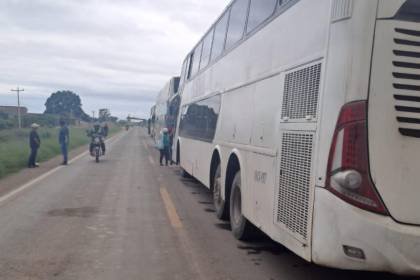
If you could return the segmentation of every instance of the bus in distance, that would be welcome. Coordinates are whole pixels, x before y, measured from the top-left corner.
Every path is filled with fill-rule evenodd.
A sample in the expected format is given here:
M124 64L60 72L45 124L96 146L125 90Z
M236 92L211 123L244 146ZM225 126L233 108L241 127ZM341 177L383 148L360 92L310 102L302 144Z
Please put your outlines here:
M420 0L233 0L186 58L182 69L180 89L182 98L174 146L176 159L184 170L212 190L217 217L229 219L234 237L244 240L251 237L256 227L307 261L331 267L356 270L385 271L399 274L420 275L420 195L418 166L420 159Z
M160 137L160 133L164 127L171 131L175 129L178 114L179 102L178 90L180 78L178 77L173 77L166 83L164 87L159 93L157 97L156 103L154 107L154 115L155 117L153 125L153 136L156 143Z

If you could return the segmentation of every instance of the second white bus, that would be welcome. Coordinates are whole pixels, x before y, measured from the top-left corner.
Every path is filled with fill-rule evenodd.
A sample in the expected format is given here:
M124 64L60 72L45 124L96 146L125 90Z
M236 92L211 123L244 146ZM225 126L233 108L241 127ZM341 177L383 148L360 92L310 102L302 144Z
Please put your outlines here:
M163 89L161 89L157 96L156 103L154 107L154 114L155 118L153 124L153 136L155 143L159 140L162 129L166 128L171 131L175 130L179 107L179 101L178 103L179 96L177 95L178 91L180 78L178 77L172 77L165 85Z

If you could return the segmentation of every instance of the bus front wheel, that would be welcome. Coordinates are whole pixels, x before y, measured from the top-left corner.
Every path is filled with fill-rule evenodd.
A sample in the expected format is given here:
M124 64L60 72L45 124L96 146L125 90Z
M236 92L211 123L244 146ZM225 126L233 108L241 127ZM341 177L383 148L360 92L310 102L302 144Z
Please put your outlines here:
M230 222L232 231L235 238L239 240L246 241L254 238L256 231L255 227L243 216L242 209L241 181L240 170L235 175L232 184L231 188L230 205Z

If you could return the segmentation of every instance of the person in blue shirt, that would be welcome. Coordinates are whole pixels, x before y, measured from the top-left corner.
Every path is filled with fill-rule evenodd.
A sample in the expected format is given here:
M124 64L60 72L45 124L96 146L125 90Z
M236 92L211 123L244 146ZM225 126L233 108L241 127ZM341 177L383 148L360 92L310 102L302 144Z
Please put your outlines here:
M59 140L59 142L61 150L63 157L63 161L62 165L67 165L68 163L68 155L69 135L69 130L64 120L60 120Z
M28 168L32 168L39 167L39 166L36 162L37 153L41 143L40 138L37 132L39 125L35 123L31 125L31 131L29 137L29 143L31 151L30 156L28 162Z

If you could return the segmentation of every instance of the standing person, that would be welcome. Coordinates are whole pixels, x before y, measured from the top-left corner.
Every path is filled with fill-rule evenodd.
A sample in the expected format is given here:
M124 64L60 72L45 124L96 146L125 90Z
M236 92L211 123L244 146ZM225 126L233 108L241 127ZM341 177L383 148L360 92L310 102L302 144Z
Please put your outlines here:
M39 166L36 162L37 153L41 143L40 138L37 131L39 127L39 125L35 123L34 122L31 126L31 131L29 137L29 141L31 152L30 151L30 156L28 162L28 168L32 168L39 167Z
M60 143L61 150L63 157L63 161L62 165L67 165L68 163L68 155L69 135L69 130L64 120L60 120L59 140L59 145Z
M164 157L165 159L166 166L168 166L169 154L169 149L170 143L168 129L166 128L165 127L162 131L160 138L160 165L163 166L163 165L162 161Z

